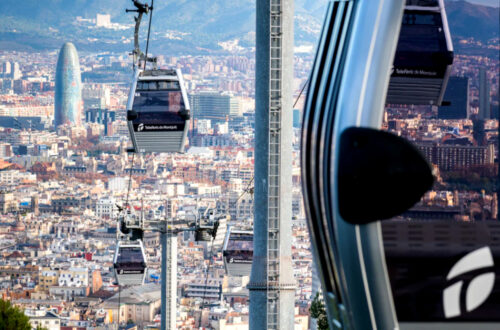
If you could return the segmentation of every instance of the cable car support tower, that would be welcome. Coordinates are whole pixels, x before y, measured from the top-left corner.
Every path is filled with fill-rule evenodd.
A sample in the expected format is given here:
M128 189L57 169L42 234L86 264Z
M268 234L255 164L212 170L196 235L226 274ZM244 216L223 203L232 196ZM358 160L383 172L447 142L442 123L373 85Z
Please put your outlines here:
M255 205L260 206L255 208L254 231L254 255L249 286L250 294L250 329L292 329L294 325L294 299L295 289L291 259L291 151L292 129L291 117L292 113L293 51L293 0L257 0L257 25L256 78L256 122L256 140L255 167Z

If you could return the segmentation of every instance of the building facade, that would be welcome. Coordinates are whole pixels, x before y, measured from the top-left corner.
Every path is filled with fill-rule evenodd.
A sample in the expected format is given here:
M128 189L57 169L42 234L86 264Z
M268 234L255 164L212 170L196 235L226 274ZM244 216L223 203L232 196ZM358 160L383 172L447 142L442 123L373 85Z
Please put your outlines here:
M212 123L226 121L229 116L237 115L239 110L239 105L237 99L233 96L229 94L216 92L207 92L200 92L189 95L189 99L193 118L198 119L207 119L212 121Z
M494 162L494 145L482 146L452 145L443 145L435 143L431 144L417 143L416 146L424 155L428 161L438 166L440 170L450 170L475 166L488 165L492 165Z

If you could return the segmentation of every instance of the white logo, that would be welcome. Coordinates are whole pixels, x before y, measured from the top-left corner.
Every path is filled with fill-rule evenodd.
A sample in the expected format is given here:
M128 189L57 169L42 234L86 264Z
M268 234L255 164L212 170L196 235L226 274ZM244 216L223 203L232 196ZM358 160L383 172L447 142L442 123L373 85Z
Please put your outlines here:
M473 277L466 289L465 304L467 313L479 307L489 296L493 289L495 278L494 272L489 272ZM486 246L469 253L459 260L451 269L447 276L448 281L462 274L484 268L495 266L490 248ZM443 299L444 313L446 318L453 318L461 315L460 300L460 296L462 291L463 281L459 281L445 288L443 295Z
M138 132L139 132L144 130L144 124L142 123L138 125Z

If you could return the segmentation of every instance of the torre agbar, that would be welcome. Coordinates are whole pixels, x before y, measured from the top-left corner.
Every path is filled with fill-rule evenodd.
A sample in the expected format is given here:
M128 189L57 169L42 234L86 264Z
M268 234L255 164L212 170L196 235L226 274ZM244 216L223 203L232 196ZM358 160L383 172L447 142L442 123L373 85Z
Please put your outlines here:
M75 46L71 43L65 43L61 48L58 59L56 73L55 109L55 119L54 123L56 130L59 125L65 124L76 125L81 125L82 100L81 97L81 79L78 55Z

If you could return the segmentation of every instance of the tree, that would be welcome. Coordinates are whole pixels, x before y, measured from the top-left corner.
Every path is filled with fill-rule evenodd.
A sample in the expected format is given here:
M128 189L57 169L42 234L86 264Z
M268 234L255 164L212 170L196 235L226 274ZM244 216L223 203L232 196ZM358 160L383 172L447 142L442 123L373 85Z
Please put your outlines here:
M311 304L310 310L310 314L312 318L317 319L317 325L319 330L328 330L329 328L326 312L324 303L320 297L318 292L313 300Z
M4 330L31 330L30 320L29 317L24 314L18 307L12 306L9 301L5 301L0 299L0 329Z

